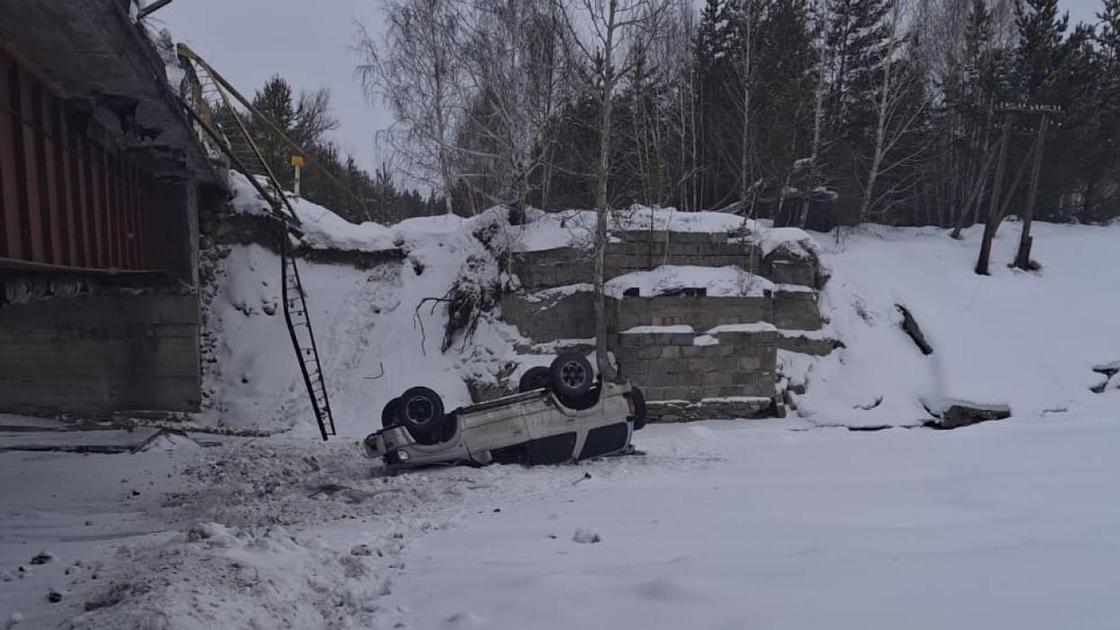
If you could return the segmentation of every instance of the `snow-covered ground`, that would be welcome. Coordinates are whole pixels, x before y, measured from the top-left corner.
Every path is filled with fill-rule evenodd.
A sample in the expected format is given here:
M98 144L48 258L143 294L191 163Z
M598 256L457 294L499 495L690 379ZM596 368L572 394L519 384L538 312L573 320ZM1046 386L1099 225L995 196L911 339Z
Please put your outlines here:
M269 438L167 438L140 452L111 455L0 451L0 628L537 628L994 628L1120 628L1113 587L1120 560L1120 508L1111 485L1120 474L1120 381L1092 371L1120 360L1119 227L1035 225L1035 256L1044 267L1034 274L1006 269L1018 237L1017 225L1005 225L995 246L991 278L972 274L979 230L953 242L941 230L869 227L816 239L833 276L821 297L828 326L809 335L840 338L847 346L822 359L782 353L784 376L809 385L793 419L649 426L635 440L647 454L559 467L444 468L391 476L363 457L356 439L375 427L384 401L417 382L434 386L452 406L469 400L464 376L491 376L514 362L541 363L516 355L517 331L488 316L471 341L440 354L443 308L415 310L421 298L444 295L469 259L478 279L500 282L492 255L472 234L494 225L495 211L471 220L435 216L391 226L343 226L311 204L298 204L310 245L373 251L401 249L405 260L369 270L315 263L301 265L340 439L318 443L279 309L279 260L265 248L236 246L215 262L220 285L205 298L213 345L205 373L210 405L197 422L284 432ZM832 425L919 425L932 409L956 399L1011 406L1012 419L945 432L919 428L859 432ZM515 250L575 244L589 213L567 213L491 234ZM138 443L152 433L27 431L3 433L0 445ZM627 220L662 228L734 230L745 222L730 215L635 209ZM901 330L897 302L912 311L935 350L925 357ZM716 270L685 278L735 294L751 292L739 276ZM804 233L749 223L771 248L799 241ZM0 425L50 426L30 419L0 417ZM651 290L683 275L648 276Z
M1019 224L1007 223L994 242L990 277L973 274L982 228L967 229L961 242L949 238L943 229L864 226L846 233L838 245L833 235L816 235L833 274L822 295L822 313L832 321L825 330L848 346L821 360L783 353L788 373L806 376L809 392L797 401L801 415L819 424L870 425L917 424L930 418L927 408L936 410L957 399L983 405L1008 404L1014 417L1076 414L1100 403L1100 396L1089 389L1105 380L1091 368L1120 358L1120 223L1105 227L1035 223L1033 257L1043 266L1040 272L1025 272L1008 268L1019 242ZM895 304L903 305L913 314L934 352L926 357L900 329L902 317Z
M1120 427L1110 415L991 423L949 432L910 428L864 433L788 421L722 422L649 426L636 439L647 455L556 467L446 468L384 478L348 440L326 445L283 438L238 442L209 450L181 446L170 455L48 455L0 452L0 470L7 479L0 544L0 612L18 628L513 628L945 628L1116 628L1120 618L1113 591L1120 554L1120 509L1112 486L1120 471ZM55 556L43 565L28 564L42 550ZM50 588L61 594L58 604L46 601Z

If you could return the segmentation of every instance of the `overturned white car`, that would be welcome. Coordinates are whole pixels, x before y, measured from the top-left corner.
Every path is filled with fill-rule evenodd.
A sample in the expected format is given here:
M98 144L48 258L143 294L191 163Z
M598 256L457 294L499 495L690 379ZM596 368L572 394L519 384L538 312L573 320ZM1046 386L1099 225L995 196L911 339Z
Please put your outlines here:
M646 419L645 401L640 389L625 384L603 383L594 377L590 362L578 355L560 355L549 367L535 367L524 373L519 384L519 393L446 412L439 394L426 387L412 387L386 405L382 413L383 429L366 437L364 443L367 454L394 467L462 463L481 465L492 463L554 464L625 452L630 449L633 432L644 427Z

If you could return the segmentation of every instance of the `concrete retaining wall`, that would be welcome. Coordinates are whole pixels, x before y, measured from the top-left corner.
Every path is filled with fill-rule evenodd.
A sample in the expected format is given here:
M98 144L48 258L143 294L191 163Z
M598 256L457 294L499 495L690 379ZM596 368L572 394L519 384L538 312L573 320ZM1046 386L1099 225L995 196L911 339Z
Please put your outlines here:
M782 329L805 330L817 330L821 328L824 322L819 310L818 295L815 291L779 291L774 292L772 296L772 312L769 321L777 327Z
M528 290L556 287L593 281L594 269L590 251L569 247L512 254L511 271L517 275L523 287Z
M502 295L500 304L503 320L517 327L521 334L536 343L542 343L564 339L586 339L594 336L595 325L593 292L588 291L578 291L568 294L560 294L556 297L536 300L523 293Z
M715 267L736 265L746 270L757 269L760 263L760 252L756 243L733 239L729 241L728 233L645 231L630 231L621 233L621 241L608 245L605 262L605 275L609 278L635 271L651 270L662 265L685 265Z
M617 357L621 373L632 382L642 387L648 399L653 401L678 400L697 402L709 398L748 397L773 397L775 393L776 345L778 335L776 331L726 332L718 334L716 343L709 345L696 345L697 336L692 333L667 333L661 332L620 334Z
M648 407L648 416L650 421L659 422L681 422L718 419L762 418L776 416L776 407L774 399L762 397L743 397L723 399L709 399L698 402L674 401L649 402Z
M722 324L750 323L770 320L773 314L772 299L767 297L727 297L687 296L625 297L617 302L617 312L618 330L623 331L636 326L651 325L659 326L686 324L701 332Z
M842 347L841 342L835 339L815 336L791 334L791 331L783 331L777 341L778 349L804 354L820 356L827 355L837 348Z
M200 396L199 337L199 310L197 296L154 293L137 295L119 294L53 299L0 307L0 411L18 413L54 413L61 412L94 413L132 409L197 410Z

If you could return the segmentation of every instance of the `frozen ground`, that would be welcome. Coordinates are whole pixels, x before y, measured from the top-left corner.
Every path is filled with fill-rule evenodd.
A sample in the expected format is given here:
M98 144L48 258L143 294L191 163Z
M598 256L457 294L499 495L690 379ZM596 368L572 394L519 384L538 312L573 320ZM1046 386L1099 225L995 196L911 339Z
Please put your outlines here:
M132 628L180 630L211 628L796 628L1120 628L1114 585L1120 560L1120 509L1113 486L1120 473L1120 376L1105 375L1120 357L1120 276L1116 272L1120 227L1035 226L1038 274L1006 269L1019 232L1012 223L1000 231L989 279L971 274L979 231L958 243L936 230L860 228L839 242L817 235L833 277L822 296L825 331L848 345L824 359L782 354L784 375L809 384L796 417L782 421L732 421L647 427L636 440L648 454L562 467L447 468L390 477L361 455L356 439L375 427L383 401L418 381L434 386L452 406L469 399L463 376L485 377L518 362L516 330L486 317L472 342L439 353L442 310L414 310L420 298L443 295L469 259L480 282L501 282L492 256L473 235L495 217L419 219L389 228L370 224L353 231L309 204L299 207L317 246L402 249L405 260L372 270L310 263L301 265L341 439L318 443L278 308L278 258L261 247L234 247L215 262L220 286L204 297L212 338L205 375L210 404L197 422L283 432L266 439L212 437L160 439L143 452L107 455L0 450L0 628ZM152 432L44 432L51 424L0 416L0 447L136 445ZM914 425L930 417L926 409L956 399L1011 406L1012 419L946 432L918 428L860 432L833 425ZM574 242L571 231L587 214L572 213L493 235L513 247L530 249ZM656 228L733 229L743 220L716 213L693 215L638 208L631 216ZM928 358L900 331L896 302L911 309L935 350ZM773 247L804 237L751 223Z
M1113 487L1120 470L1120 427L1112 414L1085 417L1023 418L947 432L916 428L867 433L774 421L653 425L637 436L647 455L558 467L446 468L384 478L347 440L325 445L276 437L200 450L181 443L168 454L84 455L0 453L0 470L6 482L0 543L0 616L13 627L140 628L178 629L225 628L725 628L1116 628L1120 618L1113 587L1120 560L1120 508ZM56 556L43 565L28 564L42 550ZM61 594L58 604L46 601L50 588Z
M1007 404L1015 416L1074 413L1094 407L1100 396L1090 390L1105 379L1092 368L1120 358L1120 223L1104 227L1035 223L1033 256L1043 267L1036 273L1007 268L1020 240L1019 224L1010 221L1002 227L994 244L990 277L973 274L982 228L967 229L961 242L949 238L943 229L864 226L847 232L838 244L833 235L816 235L833 274L821 297L822 313L832 321L825 330L848 346L821 360L783 353L788 373L805 377L808 393L798 400L799 414L818 424L867 425L913 425L929 419L929 413L956 399L984 405ZM925 357L901 330L898 303L912 311L934 351Z

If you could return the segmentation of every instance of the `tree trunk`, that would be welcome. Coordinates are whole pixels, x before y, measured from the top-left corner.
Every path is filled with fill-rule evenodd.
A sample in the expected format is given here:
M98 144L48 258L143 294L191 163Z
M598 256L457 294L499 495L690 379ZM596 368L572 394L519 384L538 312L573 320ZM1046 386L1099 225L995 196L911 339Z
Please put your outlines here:
M992 200L990 206L988 220L985 224L980 253L975 270L977 275L989 275L989 262L992 242L998 222L1002 219L1000 215L1000 201L1008 148L1010 131L1014 116L1008 112L1005 119L999 146L999 155L993 187Z
M1033 242L1030 233L1037 196L1037 192L1043 156L1043 151L1049 124L1049 117L1043 113L1040 125L1035 152L1027 203L1022 216L1022 228L1020 242L1015 264L1019 269L1030 270L1032 266L1030 258L1031 248Z
M603 78L600 96L601 115L600 122L599 154L595 203L596 209L594 298L595 302L595 325L597 370L604 382L616 380L616 373L608 358L606 297L604 292L605 278L605 254L607 245L608 195L608 185L612 126L614 74L612 55L617 0L608 0L608 15L605 27L605 41L603 57Z

